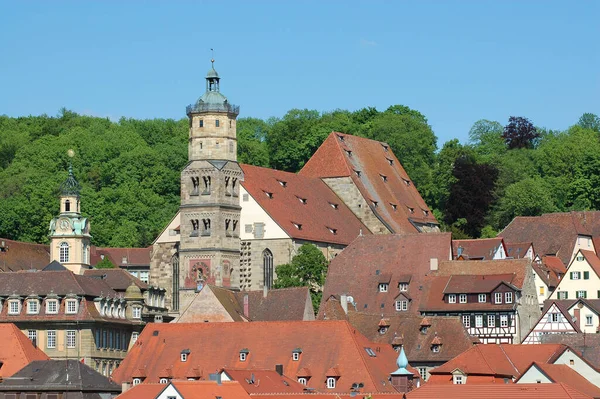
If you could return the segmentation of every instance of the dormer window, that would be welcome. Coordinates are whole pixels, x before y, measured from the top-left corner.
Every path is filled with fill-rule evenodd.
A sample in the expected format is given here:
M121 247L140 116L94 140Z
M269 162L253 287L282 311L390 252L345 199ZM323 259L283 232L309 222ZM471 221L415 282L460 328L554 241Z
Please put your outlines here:
M339 205L335 203L331 203L331 201L329 204L332 208L337 210L339 206Z
M379 286L379 292L388 292L388 288L389 284L387 283L380 283Z
M142 308L139 306L134 306L132 310L132 318L135 319L141 319Z
M506 292L505 295L505 303L512 303L513 301L513 293L511 292Z
M394 211L398 210L397 209L397 205L392 203L390 203L391 206Z
M239 353L239 360L243 362L246 361L247 357L249 353L249 350L247 349L242 349Z
M424 216L428 216L429 215L429 211L427 210L423 210L423 212Z
M8 314L11 315L16 315L20 314L21 310L21 304L20 300L16 299L12 299L8 301Z
M285 188L286 186L287 188L287 182L285 181L278 180L278 182L281 186Z
M385 152L388 152L389 150L389 146L385 144L381 144Z
M409 213L412 214L414 213L414 208L408 207Z
M410 180L402 178L404 179L401 180L403 180L406 186L410 186L411 184Z
M420 327L420 331L422 334L426 334L428 330L428 326L425 325Z
M190 350L188 349L184 349L180 354L180 358L181 362L186 362L190 353Z
M140 384L141 382L141 378L133 378L132 382L132 386L135 386Z
M334 389L336 386L336 378L334 377L328 377L327 380L327 388L330 389Z
M302 224L297 223L293 222L292 222L295 227L299 230L302 230Z
M337 233L337 229L328 227L329 231L333 234L336 235Z
M338 139L342 142L344 142L344 136L340 135L337 135Z
M298 383L300 383L302 385L306 386L307 384L307 379L304 377L299 377L298 379Z
M57 314L58 312L58 300L56 299L47 299L46 302L46 314Z
M267 191L264 192L266 196L270 199L274 198L273 197L273 193L269 192L265 192Z
M408 301L406 300L397 300L395 303L395 307L396 311L407 311L408 309Z
M408 283L398 283L398 287L400 292L404 292L408 291Z
M393 166L394 161L392 159L386 158L387 162L388 160L389 165Z
M456 303L456 295L454 294L449 294L448 297L448 303Z
M361 171L357 170L354 171L357 176L360 177L361 177Z
M300 355L302 352L303 351L299 348L295 349L294 349L292 353L292 360L295 361L299 361Z
M77 312L77 304L78 304L76 299L68 299L66 300L65 313L68 314L76 314Z
M345 151L349 158L350 157L352 156L352 151L350 150L345 150Z
M479 294L478 297L478 302L481 303L485 303L486 301L486 294Z
M433 353L439 353L440 351L440 346L439 344L436 344L432 345L431 349Z
M39 301L36 299L31 299L27 301L27 307L28 305L27 312L29 314L38 314L39 312Z
M495 293L494 299L495 297L495 303L497 304L501 304L502 302L502 293Z
M378 202L376 201L372 201L374 200L371 201L374 208L377 208L378 206Z
M387 182L387 176L380 174L381 179L382 177L383 182Z
M307 204L307 199L305 198L297 197L300 202L305 205Z
M387 332L389 327L387 326L380 326L378 332L379 330L379 334L383 335L384 334Z
M120 263L124 264L127 264L127 260L128 261L126 256L123 256L122 258L122 262Z
M168 378L160 378L159 383L162 384L168 384L169 380Z
M467 295L465 294L460 294L459 297L459 303L467 303Z

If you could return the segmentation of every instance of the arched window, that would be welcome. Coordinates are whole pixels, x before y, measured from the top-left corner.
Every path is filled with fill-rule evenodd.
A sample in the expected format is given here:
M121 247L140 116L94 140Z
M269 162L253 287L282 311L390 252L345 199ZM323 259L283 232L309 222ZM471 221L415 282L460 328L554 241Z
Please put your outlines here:
M273 263L273 253L268 249L263 250L263 259L264 281L264 286L268 288L268 289L272 288L273 282L273 276L274 272Z
M65 212L70 212L70 202L69 200L65 200Z
M62 263L69 262L69 244L63 241L60 245L59 250L59 262Z
M174 254L171 260L172 270L172 279L173 277L172 286L172 310L179 310L179 259L177 254Z

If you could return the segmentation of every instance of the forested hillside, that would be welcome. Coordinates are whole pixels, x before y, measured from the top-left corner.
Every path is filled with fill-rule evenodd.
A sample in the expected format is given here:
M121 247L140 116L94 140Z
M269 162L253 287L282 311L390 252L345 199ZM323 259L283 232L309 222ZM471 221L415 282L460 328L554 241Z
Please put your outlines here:
M382 112L370 107L353 112L341 110L325 113L312 110L291 110L284 117L265 120L244 117L238 120L239 162L297 172L332 130L388 142L444 228L452 231L458 236L492 236L516 215L536 215L545 212L592 209L600 209L600 118L586 113L565 132L537 128L523 117L500 122L481 120L475 123L469 133L470 142L463 145L454 139L438 147L437 138L422 113L397 104ZM91 219L94 244L101 246L148 246L176 212L179 204L179 175L187 160L188 121L122 119L116 122L101 118L78 115L63 108L57 117L35 116L16 118L0 116L0 237L36 242L46 242L49 220L58 213L58 187L66 177L69 160L66 150L75 149L73 164L76 177L82 185L82 212Z

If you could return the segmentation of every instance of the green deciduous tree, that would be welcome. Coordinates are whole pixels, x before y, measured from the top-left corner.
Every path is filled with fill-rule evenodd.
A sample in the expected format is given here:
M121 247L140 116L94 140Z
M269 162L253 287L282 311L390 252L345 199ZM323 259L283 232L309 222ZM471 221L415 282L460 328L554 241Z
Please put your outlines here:
M511 116L509 119L509 123L504 127L503 137L509 149L522 148L533 148L535 144L535 140L540 136L535 127L527 118L521 117L515 117Z
M107 258L109 257L104 257L103 259L94 266L94 268L99 269L112 269L117 267Z
M292 259L290 263L277 266L276 269L277 279L274 284L275 288L299 287L304 286L309 287L314 309L317 310L321 300L322 294L322 288L324 284L328 263L322 252L314 244L304 244L298 249L298 253Z
M589 129L594 131L598 133L600 133L600 117L592 113L584 113L579 119L577 124L581 127L585 129Z

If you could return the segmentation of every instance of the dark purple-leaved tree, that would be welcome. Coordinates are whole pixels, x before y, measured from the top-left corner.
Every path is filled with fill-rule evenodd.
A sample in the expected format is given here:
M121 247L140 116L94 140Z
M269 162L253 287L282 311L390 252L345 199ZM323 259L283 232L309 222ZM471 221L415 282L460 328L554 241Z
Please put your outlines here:
M449 226L461 219L465 219L466 223L461 228L466 234L472 237L479 237L482 228L485 224L486 215L494 199L493 191L498 174L497 168L492 165L486 164L480 164L471 156L461 156L455 161L452 173L456 180L451 187L445 210L445 221Z
M509 149L524 148L534 148L534 140L540 137L540 136L535 127L527 118L521 117L515 117L511 116L509 119L509 123L504 127L503 135L502 136L506 144Z

